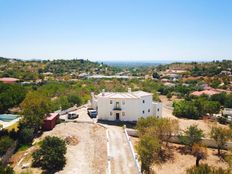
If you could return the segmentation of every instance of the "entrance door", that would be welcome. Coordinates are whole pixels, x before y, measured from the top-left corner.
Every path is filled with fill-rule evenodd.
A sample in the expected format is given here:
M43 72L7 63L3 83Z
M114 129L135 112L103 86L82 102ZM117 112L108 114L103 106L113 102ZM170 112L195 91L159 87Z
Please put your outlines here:
M120 120L120 114L118 113L116 113L116 120Z

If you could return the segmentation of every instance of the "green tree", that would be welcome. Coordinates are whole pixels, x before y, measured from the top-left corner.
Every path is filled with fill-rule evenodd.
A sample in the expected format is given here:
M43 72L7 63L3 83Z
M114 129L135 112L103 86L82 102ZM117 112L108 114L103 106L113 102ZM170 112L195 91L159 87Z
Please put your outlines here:
M19 143L22 145L26 145L24 144L28 145L31 145L34 137L34 129L25 127L25 128L20 129L19 136Z
M172 136L178 133L179 129L179 125L178 120L171 119L165 118L157 118L152 116L150 117L144 118L140 118L137 123L136 128L137 129L140 136L144 135L145 134L149 134L154 137L156 137L159 141L161 143L166 142L166 146L167 146L169 141Z
M0 83L0 112L4 112L8 110L10 108L16 106L20 103L21 103L23 99L24 99L26 94L26 90L22 86L13 84L6 84Z
M170 92L166 95L169 100L173 97L172 96L171 92Z
M204 113L209 113L210 115L219 113L220 109L220 103L215 101L209 101L205 102L205 103L203 107L204 107Z
M140 137L140 140L137 146L136 147L139 157L140 161L141 159L142 166L141 164L141 169L142 173L147 174L151 174L152 170L151 168L152 164L160 162L159 161L159 155L161 148L161 146L159 142L156 138L149 135L142 135L144 136Z
M197 107L195 106L193 102L189 101L177 101L179 102L174 102L173 106L174 106L173 114L178 117L190 118L194 119L198 119L200 115L199 114Z
M200 166L199 165L200 160L208 158L207 157L207 148L203 146L200 144L194 144L192 148L192 155L196 157L196 166Z
M8 166L4 166L0 160L0 174L14 174L15 173L12 167Z
M232 108L232 94L228 94L226 97L225 103L225 107L230 108Z
M37 92L29 92L24 100L21 104L22 112L23 116L24 116L21 122L21 125L23 125L26 127L34 129L35 132L37 132L41 127L46 116L46 114L50 113L51 111L51 104L50 99Z
M197 167L195 166L190 168L186 170L186 174L230 174L232 173L228 170L225 170L221 168L217 168L206 165L208 164L204 164L202 165L201 165Z
M195 125L192 125L190 126L185 130L183 135L179 135L181 136L179 137L182 142L192 149L193 145L199 143L204 136L204 134L202 130L197 127L199 126Z
M221 105L224 105L226 98L226 93L221 93L219 94L215 94L210 97L210 100L219 102Z
M218 155L221 155L221 150L225 145L227 141L231 138L231 130L226 128L218 127L214 126L211 128L210 135L212 139L214 139L217 145L218 153Z
M212 81L211 86L214 88L218 88L221 83L221 81L217 79L216 79Z
M33 165L36 166L40 167L45 170L50 172L54 172L54 173L60 170L65 166L66 162L66 160L65 155L67 150L66 146L65 141L57 137L49 137L49 136L44 139L40 148L41 149L39 149L33 153Z
M68 101L71 105L72 106L76 104L78 106L80 106L82 102L81 98L77 95L70 94L68 97Z
M0 138L0 156L4 155L7 151L12 145L14 142L15 141L8 136L4 136Z

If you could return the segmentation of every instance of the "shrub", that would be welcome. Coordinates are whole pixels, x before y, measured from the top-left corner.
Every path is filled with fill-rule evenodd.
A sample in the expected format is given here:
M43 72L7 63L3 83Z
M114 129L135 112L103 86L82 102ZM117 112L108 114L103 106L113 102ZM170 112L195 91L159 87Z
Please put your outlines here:
M8 166L4 166L0 160L0 174L14 174L14 171L12 167Z
M199 117L200 116L196 106L195 106L193 102L189 101L180 101L178 102L174 102L173 106L174 106L173 114L178 117L190 118L193 119L198 119Z
M22 128L24 129L20 130L19 137L19 143L22 145L31 145L32 142L34 137L34 130L30 128Z
M57 137L46 137L42 142L40 149L39 149L33 153L33 165L36 166L41 167L41 168L50 172L55 172L60 170L64 167L66 163L66 159L65 156L67 148L66 149L65 141Z
M225 170L221 168L217 168L209 166L206 164L202 165L201 165L197 167L195 166L190 168L186 170L186 174L230 174L232 173L228 170Z
M14 142L15 141L8 136L3 136L5 137L1 137L0 140L0 154L1 156L4 155Z

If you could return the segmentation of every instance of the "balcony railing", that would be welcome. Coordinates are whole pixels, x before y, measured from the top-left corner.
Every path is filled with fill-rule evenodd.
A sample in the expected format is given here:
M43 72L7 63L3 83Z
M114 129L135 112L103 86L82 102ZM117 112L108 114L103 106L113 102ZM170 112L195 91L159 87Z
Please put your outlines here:
M118 111L122 110L121 107L114 107L113 110L118 110Z

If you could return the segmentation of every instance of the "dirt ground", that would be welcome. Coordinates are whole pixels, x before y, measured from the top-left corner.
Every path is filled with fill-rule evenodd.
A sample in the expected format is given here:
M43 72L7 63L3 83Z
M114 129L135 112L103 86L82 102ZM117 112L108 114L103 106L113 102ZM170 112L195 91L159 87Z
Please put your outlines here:
M41 140L47 136L56 136L64 139L68 137L75 137L76 141L67 146L67 151L66 156L67 160L66 165L62 171L58 172L60 174L101 174L106 172L107 157L106 138L106 132L104 128L96 124L84 123L74 123L68 122L70 123L62 123L58 125L51 131L45 132L40 139ZM37 174L41 173L41 170L30 168L33 174ZM17 173L24 171L18 167ZM29 161L30 163L31 159L27 161L23 161L22 164Z
M184 130L188 127L192 125L198 125L198 128L202 129L204 132L205 133L205 137L209 137L210 130L211 126L216 125L224 127L228 127L228 126L220 124L216 122L213 122L209 120L197 120L189 119L179 118L175 117L172 113L173 110L172 105L173 100L177 100L174 98L172 98L172 101L167 99L166 96L160 96L161 102L162 100L163 108L162 112L163 117L174 119L178 119L180 128L180 130Z
M170 149L169 147L171 154L172 154L170 159L160 164L156 165L153 166L153 170L158 174L185 174L186 169L187 169L195 165L195 157L194 157L190 154L183 154L181 150L183 146L182 145L172 144L170 142ZM216 154L217 154L217 150L208 148L207 151L208 155L207 160L201 160L200 162L201 164L206 163L211 166L220 167L224 168L225 169L228 167L226 162L218 157ZM139 139L134 137L131 137L131 140L134 146L138 143Z

